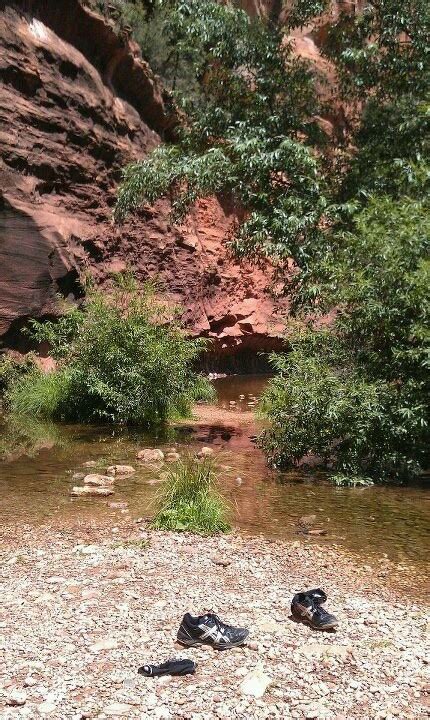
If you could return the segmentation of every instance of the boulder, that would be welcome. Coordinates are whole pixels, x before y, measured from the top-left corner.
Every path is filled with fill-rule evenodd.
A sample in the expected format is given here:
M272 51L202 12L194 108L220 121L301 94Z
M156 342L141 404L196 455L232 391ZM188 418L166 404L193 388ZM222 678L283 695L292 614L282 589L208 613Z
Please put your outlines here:
M164 458L164 453L159 449L143 449L137 453L136 457L140 460L144 462L161 462Z
M114 485L114 478L110 476L106 475L96 474L87 474L83 479L83 483L87 486L104 487L108 487Z

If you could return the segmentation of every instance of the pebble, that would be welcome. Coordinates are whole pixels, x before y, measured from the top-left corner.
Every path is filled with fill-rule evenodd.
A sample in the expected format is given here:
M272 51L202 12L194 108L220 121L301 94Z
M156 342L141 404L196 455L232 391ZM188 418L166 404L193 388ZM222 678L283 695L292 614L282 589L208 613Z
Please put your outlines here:
M103 710L104 714L110 716L118 716L122 717L123 716L130 717L133 710L133 706L129 704L117 702L116 703L112 703L104 707Z
M23 691L18 690L14 690L6 697L6 704L13 707L24 706L27 700L27 694Z
M240 686L240 690L243 694L252 696L258 698L263 696L267 688L272 681L268 675L264 673L262 669L260 668L252 671L247 675L245 677Z
M56 704L53 703L49 701L45 701L37 706L38 711L40 714L44 714L44 715L53 713L57 708Z

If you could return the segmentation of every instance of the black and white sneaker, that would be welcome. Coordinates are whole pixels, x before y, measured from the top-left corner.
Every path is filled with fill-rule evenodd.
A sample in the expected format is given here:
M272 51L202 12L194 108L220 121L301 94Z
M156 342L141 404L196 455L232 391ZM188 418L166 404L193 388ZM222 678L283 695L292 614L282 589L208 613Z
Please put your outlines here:
M223 650L239 646L243 644L249 633L248 629L228 625L222 622L218 616L212 613L201 616L194 617L187 613L184 616L178 631L177 640L182 644L188 646L194 646L204 644L208 644L219 650Z
M312 590L310 591L296 594L293 598L291 606L291 610L293 618L309 625L314 629L323 630L330 630L336 628L339 623L335 616L327 612L321 605L325 602L327 598L324 592L320 590Z

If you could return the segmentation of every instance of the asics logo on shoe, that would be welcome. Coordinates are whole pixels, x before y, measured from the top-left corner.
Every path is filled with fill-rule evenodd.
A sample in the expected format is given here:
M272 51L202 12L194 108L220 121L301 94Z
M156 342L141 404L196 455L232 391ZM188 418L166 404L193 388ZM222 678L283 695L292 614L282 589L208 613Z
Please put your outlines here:
M314 609L313 607L305 607L301 605L298 607L300 608L300 612L303 616L308 618L310 619L313 617Z
M201 641L208 638L212 638L215 643L225 642L229 642L229 640L220 630L215 627L209 627L204 624L199 624L198 627L202 630Z

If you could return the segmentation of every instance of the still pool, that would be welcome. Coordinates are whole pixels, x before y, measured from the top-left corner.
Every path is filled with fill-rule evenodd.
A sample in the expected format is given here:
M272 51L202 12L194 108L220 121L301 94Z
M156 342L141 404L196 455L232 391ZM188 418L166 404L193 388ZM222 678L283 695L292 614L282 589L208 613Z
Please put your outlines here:
M253 440L257 431L252 413L258 405L258 398L267 381L264 376L235 376L214 381L218 394L217 405L205 407L202 418L173 428L163 435L149 436L138 431L105 427L61 425L28 420L3 421L0 431L0 522L9 527L13 525L54 524L56 528L76 523L99 522L114 523L120 511L112 503L128 503L128 508L122 510L133 518L150 516L166 470L136 462L136 452L143 447L176 447L180 453L192 452L206 444L214 447L219 467L221 488L230 505L234 523L244 531L267 536L298 539L298 521L301 516L316 515L315 526L325 532L323 536L307 537L309 541L336 544L358 553L363 559L387 557L399 565L412 565L423 573L430 562L430 491L425 481L409 486L375 486L368 488L336 488L320 475L307 475L300 472L281 473L270 470ZM133 464L137 473L117 480L115 495L110 498L71 498L71 486L80 483L71 476L84 470L83 462L97 461L97 469L86 472L102 471L110 464Z

